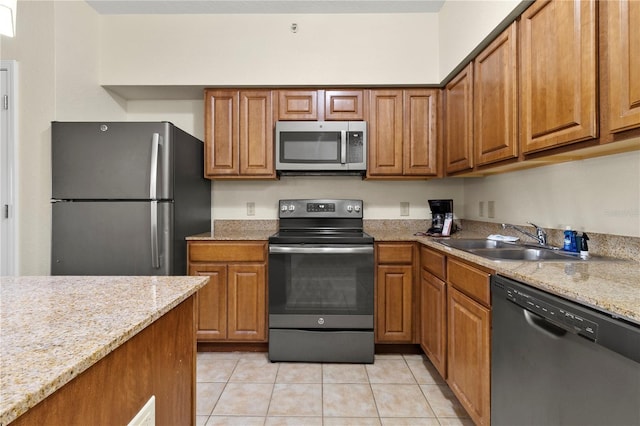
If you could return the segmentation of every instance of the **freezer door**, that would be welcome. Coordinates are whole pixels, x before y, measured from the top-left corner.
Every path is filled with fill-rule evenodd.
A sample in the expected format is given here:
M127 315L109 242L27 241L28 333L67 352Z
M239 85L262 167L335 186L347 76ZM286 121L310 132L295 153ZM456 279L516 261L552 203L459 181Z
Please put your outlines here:
M173 206L172 202L132 201L93 201L89 202L55 202L52 207L52 260L51 265L52 275L173 275Z
M173 195L171 186L173 165L171 131L172 125L167 122L52 122L52 199L172 199Z

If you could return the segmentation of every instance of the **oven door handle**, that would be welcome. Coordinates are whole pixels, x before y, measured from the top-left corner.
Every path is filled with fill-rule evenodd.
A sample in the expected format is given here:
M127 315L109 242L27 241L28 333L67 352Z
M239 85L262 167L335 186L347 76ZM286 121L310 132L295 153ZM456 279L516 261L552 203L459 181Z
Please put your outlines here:
M343 246L295 246L273 245L269 245L269 254L372 254L374 250L373 245Z

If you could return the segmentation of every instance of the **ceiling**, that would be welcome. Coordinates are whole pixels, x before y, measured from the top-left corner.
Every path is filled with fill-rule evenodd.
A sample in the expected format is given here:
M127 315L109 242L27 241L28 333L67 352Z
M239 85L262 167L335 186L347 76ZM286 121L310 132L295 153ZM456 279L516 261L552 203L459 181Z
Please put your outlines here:
M86 0L88 4L101 14L284 14L289 13L302 14L325 13L427 13L438 12L445 0L171 0L167 1L147 0Z

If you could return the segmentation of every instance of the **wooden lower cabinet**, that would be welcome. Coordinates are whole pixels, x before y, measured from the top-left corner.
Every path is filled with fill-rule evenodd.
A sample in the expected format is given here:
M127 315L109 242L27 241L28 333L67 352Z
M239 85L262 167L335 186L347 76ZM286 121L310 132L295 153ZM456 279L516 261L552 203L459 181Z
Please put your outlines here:
M411 265L378 265L377 271L376 322L376 342L383 343L411 343L413 336L412 318L413 314L413 299L412 295L413 289L412 281L413 277Z
M196 424L196 346L194 336L194 302L193 295L165 314L127 341L12 422L12 426L51 425L127 425L151 397L155 395L155 425L183 425Z
M477 425L490 425L490 310L451 286L448 290L448 357L447 382L454 393Z
M267 342L267 314L266 259L266 242L188 242L189 275L204 275L210 277L210 282L197 293L197 341L202 342Z
M445 380L476 425L490 425L490 332L491 322L490 276L492 272L421 245L420 252L421 279L420 288L420 345L427 356Z
M446 283L423 269L421 273L420 300L421 319L420 346L443 378L447 377L446 369L447 323L447 288Z
M376 343L414 343L414 328L413 324L414 310L414 287L413 283L414 275L414 264L413 259L414 243L406 243L386 242L376 244L376 270L375 339Z

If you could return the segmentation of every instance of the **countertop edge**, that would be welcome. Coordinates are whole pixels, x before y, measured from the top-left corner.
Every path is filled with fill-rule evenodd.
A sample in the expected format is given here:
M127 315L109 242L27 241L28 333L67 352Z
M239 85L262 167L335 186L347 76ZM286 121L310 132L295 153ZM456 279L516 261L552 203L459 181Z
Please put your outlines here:
M71 381L128 341L154 322L194 294L209 281L209 277L192 277L201 279L200 283L195 284L190 289L176 297L140 321L134 324L95 352L88 354L79 360L71 367L42 386L36 392L25 393L21 399L12 402L0 415L0 425L5 425L10 423Z

